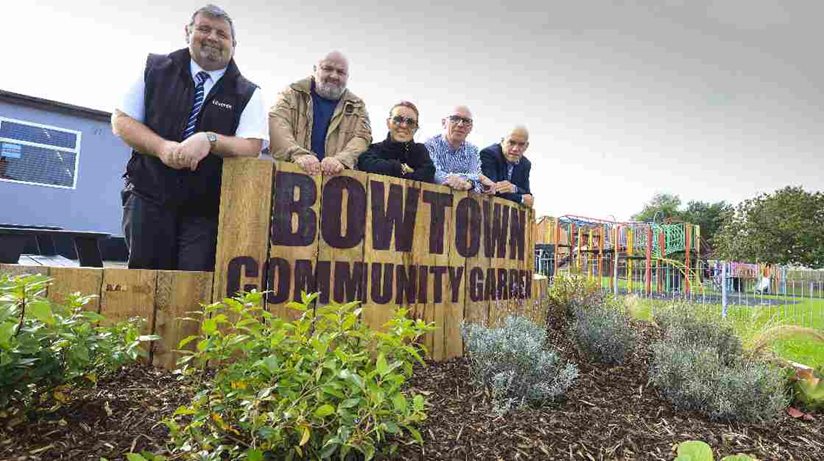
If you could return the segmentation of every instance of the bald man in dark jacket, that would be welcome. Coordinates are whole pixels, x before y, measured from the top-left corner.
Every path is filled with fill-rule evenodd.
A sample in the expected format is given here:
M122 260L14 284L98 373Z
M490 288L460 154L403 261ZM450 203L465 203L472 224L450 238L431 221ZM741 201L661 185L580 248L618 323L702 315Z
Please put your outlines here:
M497 196L531 207L533 206L533 197L531 193L529 179L531 167L530 161L523 156L529 144L527 128L518 125L500 143L489 146L480 152L483 174L495 183L494 189Z

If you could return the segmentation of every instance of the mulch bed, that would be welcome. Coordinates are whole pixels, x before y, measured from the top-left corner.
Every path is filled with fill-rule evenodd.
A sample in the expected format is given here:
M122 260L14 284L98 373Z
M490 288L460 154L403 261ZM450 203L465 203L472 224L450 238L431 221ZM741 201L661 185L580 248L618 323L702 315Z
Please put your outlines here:
M514 411L504 416L495 415L488 395L472 386L468 360L460 359L432 364L416 373L412 380L413 388L428 395L428 418L421 429L425 445L405 445L398 452L403 459L426 460L570 459L575 460L672 460L675 456L674 445L687 440L703 440L712 446L718 459L729 454L744 453L762 460L824 460L824 416L820 415L813 421L804 421L784 415L775 423L759 425L714 423L699 414L677 413L647 385L648 354L646 346L655 334L651 326L639 323L641 338L639 347L625 365L610 368L602 365L587 364L565 337L557 333L549 339L565 358L578 364L580 374L564 401L547 408Z
M102 380L94 387L73 389L69 397L69 402L53 413L49 413L26 424L18 424L12 427L0 423L0 460L28 461L33 460L98 460L102 457L112 460L122 459L124 454L131 451L138 452L142 450L159 451L167 442L168 430L159 421L173 413L178 407L187 403L192 394L176 380L176 376L169 372L144 366L132 366Z
M824 415L811 422L784 416L774 424L754 425L714 423L697 414L677 413L647 385L647 344L655 333L650 327L639 324L642 335L641 345L626 365L612 368L585 363L564 336L556 334L550 339L565 358L579 364L580 375L563 402L546 408L514 411L504 416L495 415L488 395L471 386L468 362L461 358L417 368L411 383L414 389L427 395L429 404L427 420L421 428L425 445L401 445L396 458L411 460L581 459L586 460L673 460L675 444L687 440L703 440L713 447L717 456L745 453L763 460L824 460ZM187 402L192 393L169 372L143 367L132 367L99 382L97 387L74 390L70 402L56 411L27 424L5 427L0 422L0 460L78 460L121 459L125 452L146 450L161 452L169 432L159 421Z

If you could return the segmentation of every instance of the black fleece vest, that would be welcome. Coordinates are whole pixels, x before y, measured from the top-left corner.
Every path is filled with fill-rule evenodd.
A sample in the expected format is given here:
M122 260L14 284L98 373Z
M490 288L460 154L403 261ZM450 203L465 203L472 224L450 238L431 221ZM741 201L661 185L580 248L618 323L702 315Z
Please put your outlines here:
M188 214L217 217L219 208L222 164L222 159L214 154L207 155L199 164L195 171L173 169L166 166L157 157L142 154L133 150L127 166L126 178L137 194L166 207L177 208ZM182 49L167 55L149 55L144 73L145 89L145 125L165 139L180 142L194 101L194 84L190 69L190 55L188 49ZM210 131L230 136L236 133L241 114L257 87L241 75L232 59L225 73L205 97L197 122L195 132Z

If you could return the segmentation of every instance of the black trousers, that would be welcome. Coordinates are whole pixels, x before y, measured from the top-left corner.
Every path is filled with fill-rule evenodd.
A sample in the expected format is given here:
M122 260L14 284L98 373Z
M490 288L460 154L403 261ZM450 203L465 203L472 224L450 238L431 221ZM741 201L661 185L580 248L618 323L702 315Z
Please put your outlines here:
M128 268L133 269L146 269L200 271L214 271L217 231L217 218L189 215L183 210L164 207L146 199L128 189L122 192L123 206L122 226L129 253Z

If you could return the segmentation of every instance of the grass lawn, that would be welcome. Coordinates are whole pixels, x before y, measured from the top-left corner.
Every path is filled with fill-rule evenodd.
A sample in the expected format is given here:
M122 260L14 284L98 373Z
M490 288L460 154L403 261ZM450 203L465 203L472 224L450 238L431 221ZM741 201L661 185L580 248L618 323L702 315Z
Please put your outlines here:
M777 306L728 306L727 320L742 339L745 345L751 344L762 332L779 325L805 325L824 333L824 299L805 299L797 303ZM792 335L787 338L778 339L772 342L771 349L782 358L815 367L824 366L824 342L802 335ZM630 313L636 318L649 321L655 308L666 305L669 301L640 298L626 298L633 300L627 302ZM705 309L712 315L717 315L720 322L722 308L720 304L695 304L696 308ZM768 298L780 298L775 295Z

